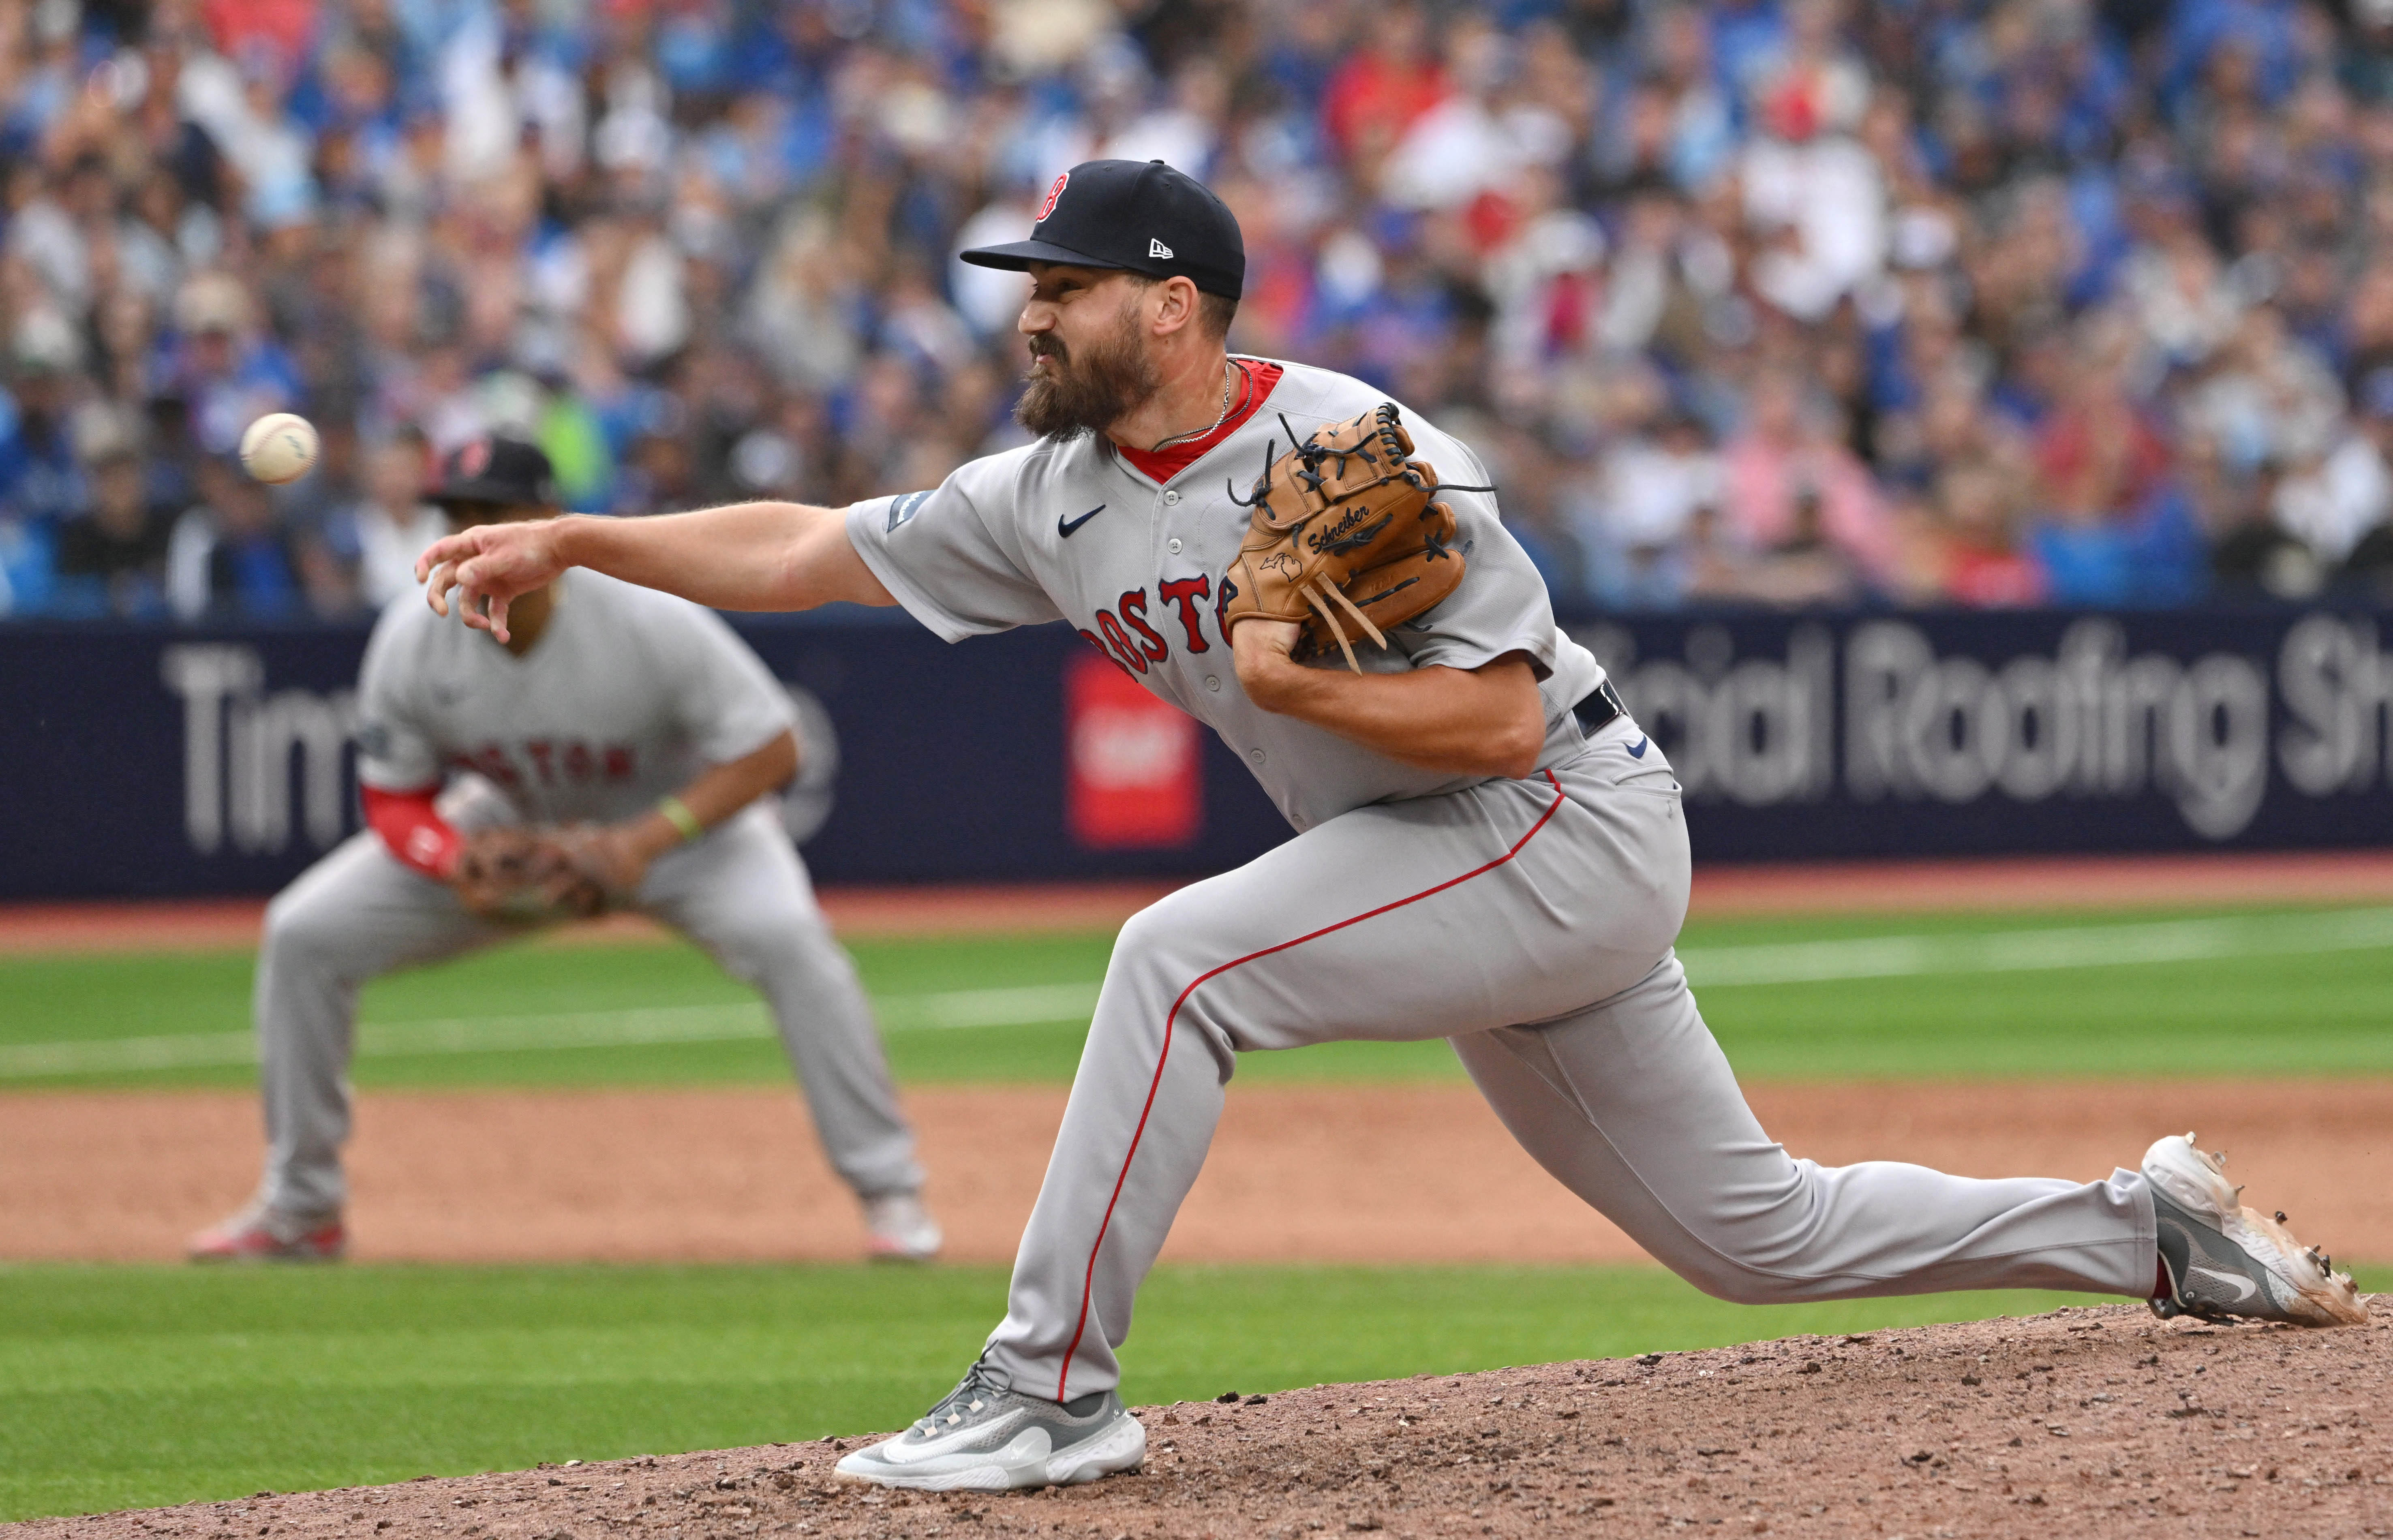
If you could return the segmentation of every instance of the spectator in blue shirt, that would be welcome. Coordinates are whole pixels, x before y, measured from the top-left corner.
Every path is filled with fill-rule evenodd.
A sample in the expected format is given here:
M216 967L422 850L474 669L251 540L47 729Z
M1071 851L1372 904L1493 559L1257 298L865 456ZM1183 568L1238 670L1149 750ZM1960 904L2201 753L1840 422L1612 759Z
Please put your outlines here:
M197 484L202 500L175 523L168 549L168 598L176 615L184 620L286 619L306 613L307 600L298 545L281 523L268 489L249 477L231 456L209 455L199 462Z
M47 607L53 581L56 546L60 526L85 503L85 478L73 448L71 416L79 385L80 349L71 330L56 313L38 309L18 323L8 350L6 389L0 389L0 613L34 613Z

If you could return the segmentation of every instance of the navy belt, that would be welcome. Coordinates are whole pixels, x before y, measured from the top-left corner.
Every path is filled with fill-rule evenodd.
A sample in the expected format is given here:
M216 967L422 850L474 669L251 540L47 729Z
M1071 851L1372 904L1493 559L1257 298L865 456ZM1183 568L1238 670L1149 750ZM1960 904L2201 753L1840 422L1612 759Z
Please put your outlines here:
M1627 708L1608 679L1572 707L1584 735L1590 738L1616 719L1627 714Z

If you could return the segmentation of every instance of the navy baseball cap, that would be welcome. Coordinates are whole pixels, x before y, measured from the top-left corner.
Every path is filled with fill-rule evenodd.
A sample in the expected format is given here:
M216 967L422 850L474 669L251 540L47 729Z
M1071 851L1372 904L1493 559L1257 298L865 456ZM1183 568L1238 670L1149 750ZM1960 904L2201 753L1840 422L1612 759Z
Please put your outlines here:
M556 506L556 495L553 468L549 458L538 446L513 437L492 436L470 440L442 461L438 484L428 499L447 510L458 506Z
M1185 276L1201 291L1235 300L1241 296L1245 264L1242 237L1235 217L1216 195L1190 176L1161 161L1097 160L1082 163L1059 176L1049 188L1028 240L963 251L961 261L988 268L1022 271L1035 261L1133 271L1156 278Z

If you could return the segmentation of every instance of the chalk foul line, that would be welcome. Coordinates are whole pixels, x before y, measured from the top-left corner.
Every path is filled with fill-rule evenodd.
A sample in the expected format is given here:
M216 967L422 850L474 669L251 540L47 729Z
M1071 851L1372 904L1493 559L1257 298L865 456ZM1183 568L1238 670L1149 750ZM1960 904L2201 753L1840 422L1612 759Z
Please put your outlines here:
M358 1030L358 1057L383 1058L769 1039L776 1035L772 1020L761 1001L708 1005L361 1024ZM257 1059L254 1034L237 1031L0 1046L0 1080L251 1064ZM1091 982L884 997L874 1003L883 1031L896 1032L1085 1022L1095 1002L1099 985Z
M1682 949L1679 956L1695 987L1791 984L1904 976L2022 972L2371 949L2393 946L2393 907L2275 916L2209 919L1939 935L1906 935Z
M1698 989L1949 974L1994 973L2373 949L2393 946L2393 907L2273 916L2175 920L1942 935L1923 934L1685 948L1678 955ZM776 1031L763 1004L752 1002L361 1024L357 1036L360 1058L386 1058L770 1039ZM248 1064L257 1058L252 1033L168 1035L0 1046L0 1081ZM1086 1022L1098 996L1095 981L881 997L873 1004L881 1027L891 1033Z

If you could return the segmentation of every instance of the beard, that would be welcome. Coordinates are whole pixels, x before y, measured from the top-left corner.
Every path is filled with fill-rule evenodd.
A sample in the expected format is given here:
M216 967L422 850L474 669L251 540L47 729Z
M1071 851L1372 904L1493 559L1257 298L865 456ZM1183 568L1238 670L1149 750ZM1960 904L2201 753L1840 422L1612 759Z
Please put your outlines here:
M1077 361L1070 359L1063 343L1050 332L1032 338L1031 352L1044 362L1044 370L1029 378L1014 413L1018 423L1037 436L1066 441L1105 429L1146 404L1162 387L1160 373L1140 345L1134 304L1124 306L1113 334L1084 346Z

